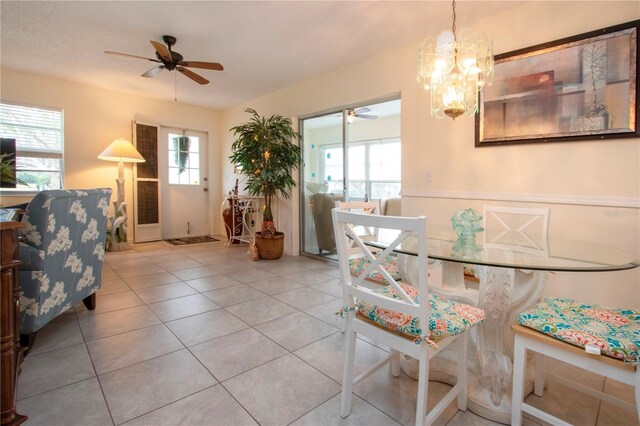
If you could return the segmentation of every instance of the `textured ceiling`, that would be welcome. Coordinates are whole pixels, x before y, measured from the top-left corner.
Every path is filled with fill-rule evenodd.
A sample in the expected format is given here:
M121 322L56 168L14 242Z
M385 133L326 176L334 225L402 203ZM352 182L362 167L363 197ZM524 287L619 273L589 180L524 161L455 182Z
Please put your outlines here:
M0 59L2 67L55 77L99 87L173 101L177 76L177 97L180 102L216 108L226 108L319 74L333 70L381 52L419 41L450 26L451 4L447 1L195 1L4 1L0 2ZM160 41L163 34L173 35L179 40L173 49L183 55L185 60L221 62L225 71L194 70L212 82L202 87L175 72L164 71L154 78L141 78L141 74L153 67L151 62L103 54L107 50L154 58L150 40ZM468 21L493 14L516 3L473 1L457 3L459 27Z

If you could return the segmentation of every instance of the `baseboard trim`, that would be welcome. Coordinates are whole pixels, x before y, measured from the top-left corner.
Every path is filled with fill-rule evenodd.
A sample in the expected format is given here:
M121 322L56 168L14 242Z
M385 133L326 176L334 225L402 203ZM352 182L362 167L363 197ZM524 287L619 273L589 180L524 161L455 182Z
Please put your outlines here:
M411 198L430 198L453 199L480 200L500 201L523 202L572 205L606 207L631 208L640 208L640 198L622 197L582 196L573 196L549 194L504 193L476 192L452 191L438 191L410 190L402 190L401 196Z

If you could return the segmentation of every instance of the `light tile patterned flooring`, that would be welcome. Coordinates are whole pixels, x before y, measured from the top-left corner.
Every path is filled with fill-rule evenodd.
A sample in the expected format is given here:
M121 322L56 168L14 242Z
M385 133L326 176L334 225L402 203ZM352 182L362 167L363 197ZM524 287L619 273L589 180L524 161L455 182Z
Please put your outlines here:
M245 246L226 247L220 242L175 247L163 242L136 245L132 251L107 254L102 288L98 294L96 311L88 311L81 303L40 330L33 351L26 357L18 383L18 411L29 416L29 425L114 425L124 424L159 425L390 425L413 424L417 383L402 373L399 379L392 378L386 367L356 387L351 416L344 420L339 417L339 398L342 366L343 337L334 314L341 307L338 269L333 265L309 258L285 256L278 261L249 261ZM635 415L548 380L544 398L528 397L532 404L544 407L578 425L637 425ZM549 369L576 378L590 386L633 399L627 387L564 365L549 363ZM496 425L470 412L458 412L454 402L436 422L441 425ZM385 355L385 349L364 340L357 340L356 374ZM430 403L449 388L445 383L431 382ZM526 418L524 424L537 425Z

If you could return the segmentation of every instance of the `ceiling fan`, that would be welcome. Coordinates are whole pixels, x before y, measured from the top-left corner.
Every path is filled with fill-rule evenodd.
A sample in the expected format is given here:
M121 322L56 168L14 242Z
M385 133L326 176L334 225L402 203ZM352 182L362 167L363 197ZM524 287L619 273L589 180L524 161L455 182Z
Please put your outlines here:
M375 115L365 114L363 114L371 111L368 107L364 107L357 109L349 108L345 111L347 111L347 123L351 123L357 118L371 119L375 119L379 118Z
M177 39L169 35L163 35L162 39L166 45L155 41L149 41L155 49L155 59L135 55L109 51L105 51L106 54L116 55L146 60L161 64L153 68L142 74L143 77L153 77L160 73L164 69L171 71L176 70L196 82L202 85L209 84L208 80L196 73L186 68L187 67L221 71L225 68L219 63L196 61L184 61L182 55L172 50L172 46L176 43Z

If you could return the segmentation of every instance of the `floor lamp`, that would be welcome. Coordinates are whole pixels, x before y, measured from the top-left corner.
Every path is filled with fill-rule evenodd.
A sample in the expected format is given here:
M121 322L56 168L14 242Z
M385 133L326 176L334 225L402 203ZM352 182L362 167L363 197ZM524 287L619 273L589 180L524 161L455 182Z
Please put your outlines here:
M114 202L114 215L109 218L111 225L111 231L108 251L120 251L132 249L127 241L127 220L125 196L124 162L133 163L145 162L145 160L132 144L128 140L122 139L115 139L98 157L98 159L118 162L117 194L117 198Z

